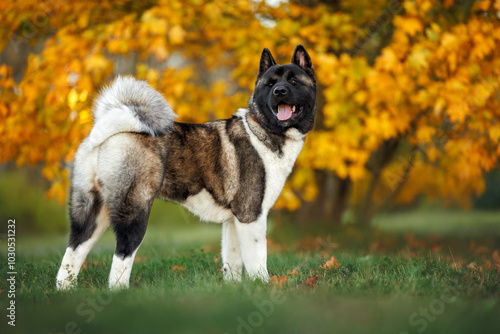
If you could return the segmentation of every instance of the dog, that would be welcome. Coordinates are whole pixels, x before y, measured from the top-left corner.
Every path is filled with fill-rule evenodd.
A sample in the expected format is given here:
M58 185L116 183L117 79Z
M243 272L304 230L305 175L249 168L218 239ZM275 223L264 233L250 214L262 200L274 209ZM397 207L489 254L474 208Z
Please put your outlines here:
M249 278L268 282L266 229L268 213L278 197L304 144L306 134L313 129L316 112L316 79L310 56L302 45L297 45L290 64L277 65L270 51L266 47L262 53L255 88L246 109L239 109L231 118L202 124L179 123L168 102L145 82L129 77L119 77L109 86L102 90L94 105L94 127L76 151L73 168L69 201L70 231L69 241L56 280L56 287L61 290L69 288L75 284L78 273L87 255L110 224L116 236L116 247L109 278L109 288L128 288L134 258L146 232L148 219L154 199L159 198L183 205L203 220L222 224L222 255L224 280L241 281L243 265Z

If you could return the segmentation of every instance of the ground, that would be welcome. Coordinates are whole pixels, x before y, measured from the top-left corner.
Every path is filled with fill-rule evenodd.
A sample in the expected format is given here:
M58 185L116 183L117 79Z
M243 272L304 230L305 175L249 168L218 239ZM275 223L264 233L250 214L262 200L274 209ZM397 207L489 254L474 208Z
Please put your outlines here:
M54 281L64 250L66 236L17 236L16 327L9 326L4 315L0 321L0 332L7 333L284 333L498 333L500 329L500 212L420 212L379 215L376 220L376 228L362 232L353 227L298 229L282 219L270 223L269 269L273 278L270 284L246 281L240 284L226 284L222 279L219 240L220 226L197 223L191 215L174 207L155 205L149 230L139 252L132 274L130 291L110 292L106 287L114 246L112 232L107 233L88 259L79 277L79 287L69 292L56 292ZM3 315L8 299L6 245L2 239L0 282ZM171 222L161 223L167 216Z

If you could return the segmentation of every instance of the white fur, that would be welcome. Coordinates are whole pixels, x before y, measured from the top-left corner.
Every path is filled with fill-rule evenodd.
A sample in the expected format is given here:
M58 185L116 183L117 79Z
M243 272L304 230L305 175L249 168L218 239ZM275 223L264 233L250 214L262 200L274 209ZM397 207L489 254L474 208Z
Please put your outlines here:
M250 129L246 119L247 109L239 109L235 115L239 116L242 120L249 135L252 144L260 156L264 164L266 175L266 184L264 198L262 206L263 215L267 215L268 212L272 207L283 189L286 179L290 173L299 154L304 144L304 135L294 128L289 129L285 134L288 137L282 150L283 154L280 156L273 152L263 143L259 139Z
M115 134L122 132L143 132L150 133L151 129L134 117L132 113L128 107L124 106L120 108L115 108L108 111L98 119L90 133L88 139L89 148L91 149L100 145L107 139Z
M198 216L203 220L218 223L223 223L227 221L232 219L232 212L228 209L220 206L215 202L213 198L207 190L203 189L202 191L195 195L188 197L185 202L182 203L182 205L189 209L193 213Z
M86 192L90 192L95 185L95 177L97 161L98 153L97 155L97 150L93 150L89 147L88 136L81 144L76 152L75 157L73 172L72 182L75 189L79 189Z
M78 246L74 250L70 247L67 248L57 275L56 284L58 290L64 290L69 288L76 283L76 280L80 270L89 252L95 245L109 225L109 216L107 211L104 207L99 214L96 221L97 225L92 235L89 239Z
M242 261L240 247L236 230L235 223L231 221L223 223L222 230L222 236L221 251L223 266L224 279L228 281L241 281L242 269L243 263Z
M173 123L177 116L172 110L170 106L160 93L153 89L147 82L137 80L132 77L122 77L118 76L111 85L103 89L96 100L94 110L94 126L88 138L88 151L102 144L108 138L120 132L142 132L147 133L153 136L164 134L172 127Z
M235 218L234 224L240 246L241 256L248 276L252 279L260 279L265 282L269 282L269 275L267 269L267 241L266 237L267 219L267 215L261 215L257 221L252 223L241 223Z
M109 278L109 289L115 289L128 288L133 264L136 253L139 247L129 256L124 258L114 255Z

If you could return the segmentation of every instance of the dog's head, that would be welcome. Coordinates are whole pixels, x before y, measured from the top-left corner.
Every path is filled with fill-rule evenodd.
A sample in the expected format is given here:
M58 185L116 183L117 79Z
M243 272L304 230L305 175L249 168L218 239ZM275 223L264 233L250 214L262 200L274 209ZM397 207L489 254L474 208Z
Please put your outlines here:
M250 113L267 129L276 133L284 133L290 128L295 128L304 134L313 129L316 110L316 85L315 74L310 57L302 45L298 45L295 50L290 64L284 65L277 65L270 51L266 47L262 53L259 70L254 92L249 102Z

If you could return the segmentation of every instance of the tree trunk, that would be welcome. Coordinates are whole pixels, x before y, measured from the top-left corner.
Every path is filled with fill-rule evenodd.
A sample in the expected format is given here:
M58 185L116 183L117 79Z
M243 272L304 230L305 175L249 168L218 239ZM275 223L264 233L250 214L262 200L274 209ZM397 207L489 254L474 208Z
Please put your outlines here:
M392 160L399 146L400 142L400 138L390 138L381 145L378 150L372 153L369 160L366 165L366 168L372 172L372 178L364 197L363 196L362 202L358 204L357 213L357 222L359 226L366 227L370 226L374 214L376 210L375 206L373 204L373 196L383 170Z
M348 199L352 183L350 179L341 179L334 173L330 171L315 171L318 189L318 196L316 200L312 202L303 202L301 206L294 215L298 218L301 224L308 224L319 221L334 225L340 225L343 214L348 205Z
M371 222L374 212L374 207L372 202L373 194L375 190L381 175L381 171L377 171L372 174L372 178L369 186L366 192L361 205L358 212L358 224L363 227L367 227L370 226Z

